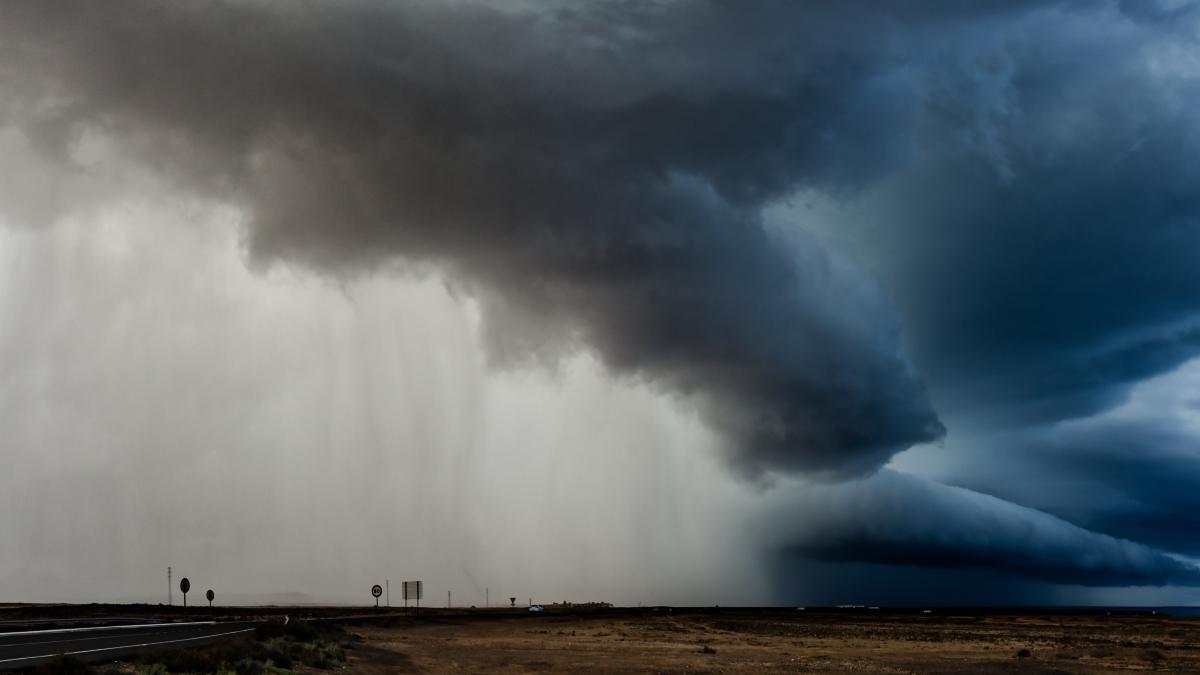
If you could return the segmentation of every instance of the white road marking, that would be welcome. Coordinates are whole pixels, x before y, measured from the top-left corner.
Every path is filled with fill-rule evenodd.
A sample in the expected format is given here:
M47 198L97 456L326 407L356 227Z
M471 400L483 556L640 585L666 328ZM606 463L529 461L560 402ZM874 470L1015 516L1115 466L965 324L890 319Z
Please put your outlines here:
M0 632L0 640L10 636L22 636L56 634L112 630L129 630L143 628L151 628L216 625L215 620L205 622L192 622L149 624L141 624L99 627L56 629L51 629L32 631L10 632Z
M63 640L41 641L37 641L18 643L6 643L0 642L0 649L13 647L37 645L42 645L70 643L90 641L112 639L114 636L98 636L96 637L86 637L74 638ZM150 631L153 632L161 632L159 631Z
M0 659L0 664L10 664L19 662L50 658L62 655L70 656L136 648L141 648L166 644L180 643L221 637L254 631L255 627L235 631L182 639L124 645L111 647L60 653L56 652L47 654L25 657L5 659Z
M112 639L112 636L98 636L100 637L78 638L64 640L42 641L38 641L18 643L8 643L0 644L0 648L5 648L38 645L46 645L70 643Z

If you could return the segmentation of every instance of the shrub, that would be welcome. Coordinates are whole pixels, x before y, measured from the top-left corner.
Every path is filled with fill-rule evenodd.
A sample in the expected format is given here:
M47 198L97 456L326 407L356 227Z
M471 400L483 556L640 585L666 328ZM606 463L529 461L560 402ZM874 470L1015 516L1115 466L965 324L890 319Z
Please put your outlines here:
M235 664L234 668L236 675L261 675L263 668L262 664L251 658L247 657L242 659Z

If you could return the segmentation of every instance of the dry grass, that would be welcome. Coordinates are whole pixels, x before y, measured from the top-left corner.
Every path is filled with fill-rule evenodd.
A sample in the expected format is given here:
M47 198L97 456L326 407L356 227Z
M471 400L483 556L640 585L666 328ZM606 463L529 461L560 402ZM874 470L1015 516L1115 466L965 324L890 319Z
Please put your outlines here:
M354 672L567 673L733 673L852 672L925 673L975 672L1076 673L1143 671L1200 672L1200 623L1156 617L1056 616L927 616L907 614L734 612L683 614L654 614L508 617L477 620L444 618L385 627L363 625L353 629L364 640L347 654Z

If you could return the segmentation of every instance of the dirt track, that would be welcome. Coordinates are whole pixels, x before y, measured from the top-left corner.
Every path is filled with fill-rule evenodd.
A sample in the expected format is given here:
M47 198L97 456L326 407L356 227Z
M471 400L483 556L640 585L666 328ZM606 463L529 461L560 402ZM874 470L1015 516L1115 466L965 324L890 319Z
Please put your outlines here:
M483 621L446 618L387 627L363 625L351 629L364 639L349 655L354 672L572 673L837 672L935 673L1024 672L1063 673L1148 671L1200 673L1200 622L1165 618L1093 615L1007 616L775 612L660 613L581 616L557 615L506 617Z

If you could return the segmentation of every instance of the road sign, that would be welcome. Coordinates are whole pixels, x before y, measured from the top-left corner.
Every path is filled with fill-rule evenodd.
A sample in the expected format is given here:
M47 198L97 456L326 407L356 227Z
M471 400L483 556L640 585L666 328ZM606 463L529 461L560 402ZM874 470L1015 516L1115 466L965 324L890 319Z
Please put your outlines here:
M215 598L215 594L213 590L209 589L206 593L206 597L210 605L210 609L212 607L212 603Z
M375 606L378 607L378 601L379 597L383 594L383 589L380 585L376 584L372 586L371 591L372 596L374 596L375 600Z
M190 581L185 577L180 580L180 590L182 591L184 598L184 607L186 607L186 596L190 589Z
M407 604L409 600L415 600L418 611L419 613L420 601L423 597L423 583L420 581L404 581L402 584L402 591L405 604L405 609L407 613Z

